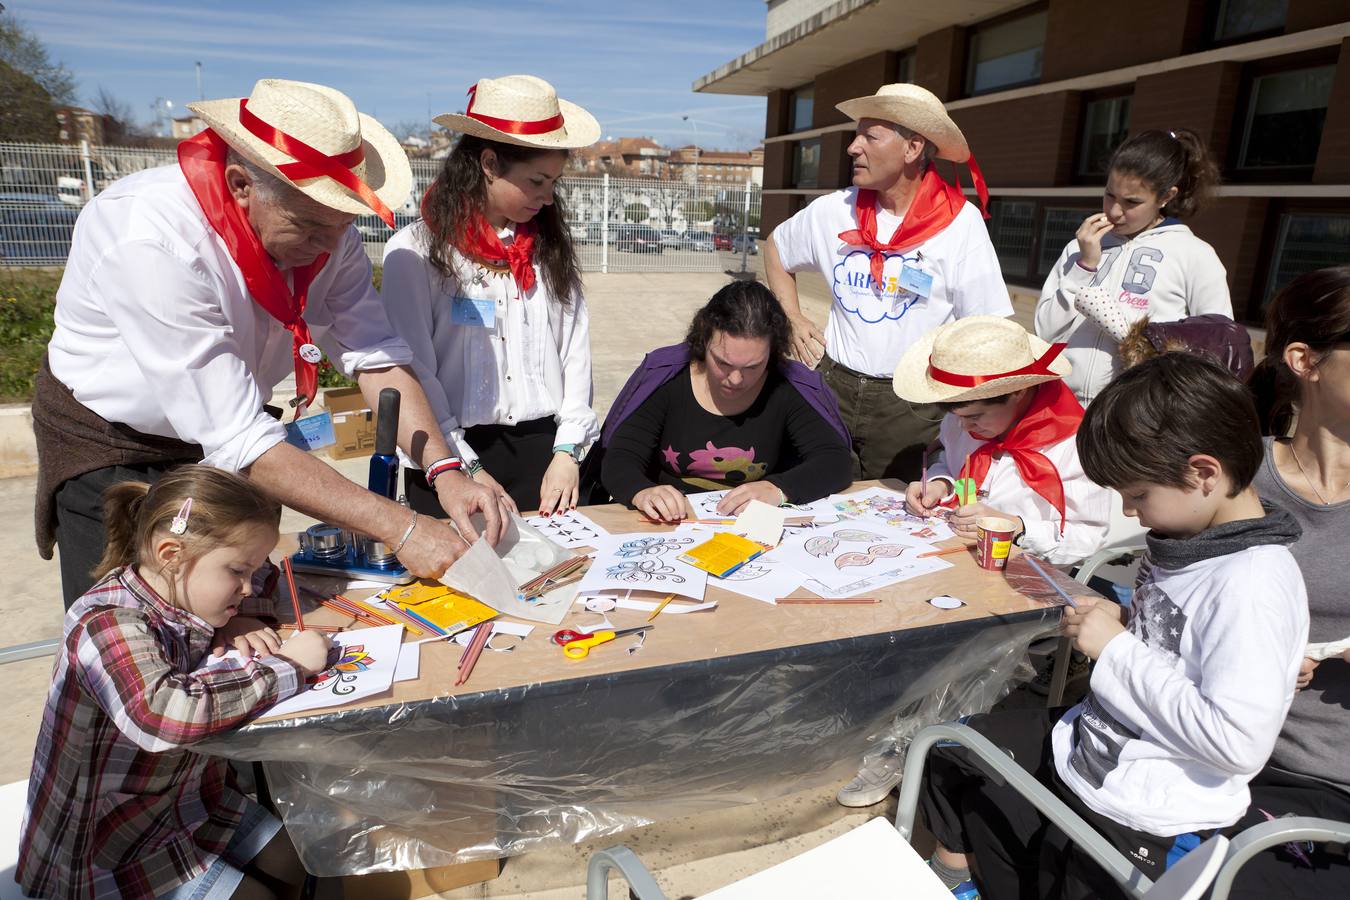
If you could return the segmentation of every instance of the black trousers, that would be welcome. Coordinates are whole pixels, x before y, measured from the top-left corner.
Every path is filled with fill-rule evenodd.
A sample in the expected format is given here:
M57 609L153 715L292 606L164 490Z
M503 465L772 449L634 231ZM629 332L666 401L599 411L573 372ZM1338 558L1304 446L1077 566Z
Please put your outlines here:
M927 764L920 804L928 828L949 851L973 854L974 879L985 900L1041 900L1045 898L1126 898L1116 882L1010 786L989 780L962 747L934 747ZM1126 827L1087 808L1059 778L1055 770L1050 739L1051 729L1066 710L1018 709L972 717L967 724L992 741L1052 791L1153 881L1164 873L1171 852L1209 835L1160 837Z
M1270 898L1315 898L1350 897L1350 862L1344 849L1335 850L1324 845L1300 845L1306 860L1302 860L1284 844L1258 854L1241 869L1229 897L1250 900L1266 900ZM1321 782L1291 773L1268 769L1260 773L1251 783L1252 805L1236 828L1243 829L1267 820L1263 810L1278 818L1288 814L1323 818L1350 823L1350 795Z
M466 441L477 453L486 471L501 484L523 514L538 510L540 502L539 494L542 478L552 461L556 424L552 416L511 425L478 425L465 430ZM411 508L420 513L439 518L447 517L433 489L427 485L424 474L419 470L407 470L405 477L405 492Z
M184 463L171 463L105 467L68 480L56 492L56 533L64 603L66 610L94 585L93 571L101 559L106 546L103 513L103 493L113 485L127 480L153 484L168 470Z

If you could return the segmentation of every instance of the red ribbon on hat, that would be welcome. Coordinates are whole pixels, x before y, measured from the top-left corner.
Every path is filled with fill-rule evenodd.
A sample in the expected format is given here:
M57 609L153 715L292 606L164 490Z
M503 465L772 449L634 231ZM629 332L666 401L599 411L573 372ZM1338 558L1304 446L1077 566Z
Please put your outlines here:
M469 101L465 115L502 132L520 135L537 135L554 131L564 126L564 119L561 113L546 119L528 121L503 119L474 112L473 107L476 97L477 83L467 90Z
M326 154L262 120L247 109L247 98L240 98L239 123L254 136L298 161L277 166L278 171L293 181L322 177L329 177L354 193L391 228L397 228L393 214L369 186L351 171L352 167L364 161L364 149L360 143L353 151L338 155Z
M1050 364L1061 354L1067 345L1063 343L1055 343L1050 346L1046 353L1028 365L1012 371L988 375L968 375L946 371L933 365L931 355L929 360L928 373L933 380L950 386L972 388L997 380L1027 375L1042 375L1058 377L1050 368Z

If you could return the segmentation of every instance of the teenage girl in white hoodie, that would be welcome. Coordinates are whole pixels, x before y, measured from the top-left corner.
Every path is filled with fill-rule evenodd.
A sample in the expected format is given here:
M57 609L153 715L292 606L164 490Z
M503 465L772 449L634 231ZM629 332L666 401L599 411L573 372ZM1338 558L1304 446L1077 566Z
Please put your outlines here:
M1082 314L1079 291L1096 285L1110 292L1121 315L1130 324L1147 315L1151 321L1164 322L1210 313L1233 317L1225 269L1212 247L1179 221L1196 213L1205 196L1218 180L1218 169L1196 132L1179 128L1173 132L1149 130L1127 139L1112 156L1101 212L1087 217L1064 249L1046 281L1035 314L1035 333L1048 342L1067 342L1066 356L1074 372L1064 380L1085 407L1120 370L1117 341Z

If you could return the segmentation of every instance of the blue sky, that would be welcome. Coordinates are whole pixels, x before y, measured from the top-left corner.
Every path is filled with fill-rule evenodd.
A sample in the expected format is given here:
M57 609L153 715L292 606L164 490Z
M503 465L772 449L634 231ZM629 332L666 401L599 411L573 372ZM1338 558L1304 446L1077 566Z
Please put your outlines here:
M203 63L203 91L208 98L246 95L259 77L284 77L332 85L351 96L359 108L392 127L401 122L426 123L429 106L433 114L463 109L465 91L477 78L519 73L539 74L598 117L607 137L649 135L669 145L697 140L706 147L747 149L763 138L764 98L694 94L692 81L763 41L764 0L514 0L510 2L431 0L237 0L231 3L148 0L6 0L5 4L78 79L81 103L89 104L101 86L129 104L139 119L149 122L156 97L173 101L175 115L197 96L194 62Z

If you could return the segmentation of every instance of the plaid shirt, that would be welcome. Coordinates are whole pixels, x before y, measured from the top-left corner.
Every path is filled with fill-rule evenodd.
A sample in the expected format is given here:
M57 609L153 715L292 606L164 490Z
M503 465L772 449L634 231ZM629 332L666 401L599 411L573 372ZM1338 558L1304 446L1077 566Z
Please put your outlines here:
M210 624L160 598L132 568L115 570L76 602L65 617L64 651L58 655L36 751L19 854L18 881L27 895L46 898L147 897L164 893L202 873L222 853L252 801L240 791L228 762L187 749L196 741L237 728L275 702L295 694L303 684L300 672L292 662L274 656L204 669L213 634Z

